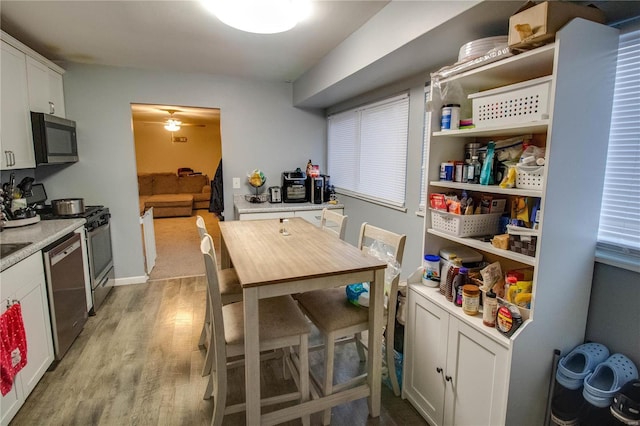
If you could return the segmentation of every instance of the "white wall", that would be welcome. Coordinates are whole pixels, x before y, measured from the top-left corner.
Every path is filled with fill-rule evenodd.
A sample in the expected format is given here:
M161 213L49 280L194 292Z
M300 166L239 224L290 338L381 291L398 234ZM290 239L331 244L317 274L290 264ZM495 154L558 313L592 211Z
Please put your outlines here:
M244 184L246 174L254 168L261 168L267 177L267 185L280 185L281 171L304 166L310 157L324 166L326 131L325 118L319 113L292 108L291 84L266 83L221 76L150 71L99 66L72 64L64 75L65 102L67 117L77 121L78 147L80 162L38 178L45 183L50 199L68 196L85 197L85 204L103 204L110 208L112 215L112 233L116 279L135 279L144 276L142 242L139 225L135 155L130 103L162 104L220 108L225 196L225 216L231 219L233 212L233 191L231 185L233 176L243 177L243 186L239 193L249 193L249 187Z

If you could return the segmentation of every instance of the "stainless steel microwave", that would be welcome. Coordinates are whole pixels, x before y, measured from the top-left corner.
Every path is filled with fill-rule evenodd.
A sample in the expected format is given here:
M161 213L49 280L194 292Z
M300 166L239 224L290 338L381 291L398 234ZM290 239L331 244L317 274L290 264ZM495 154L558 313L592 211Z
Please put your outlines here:
M75 121L70 120L43 113L31 112L31 119L36 165L43 165L73 163L78 161L76 130L76 125Z

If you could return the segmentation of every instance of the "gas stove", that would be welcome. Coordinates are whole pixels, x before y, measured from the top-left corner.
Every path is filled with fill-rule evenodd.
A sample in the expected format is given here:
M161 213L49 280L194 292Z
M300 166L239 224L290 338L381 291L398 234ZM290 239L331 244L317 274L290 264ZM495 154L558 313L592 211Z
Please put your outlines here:
M84 227L89 231L90 231L109 222L110 214L108 208L101 205L91 206L86 206L84 212L66 215L57 215L53 213L52 205L45 205L40 209L38 210L41 220L67 219L78 218L84 218L87 222Z

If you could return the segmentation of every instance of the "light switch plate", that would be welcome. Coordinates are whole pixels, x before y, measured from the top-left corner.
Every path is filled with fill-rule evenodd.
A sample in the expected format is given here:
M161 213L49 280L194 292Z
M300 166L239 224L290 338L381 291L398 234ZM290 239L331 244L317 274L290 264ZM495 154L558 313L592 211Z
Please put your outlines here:
M234 177L233 180L233 189L240 189L240 178L238 177Z

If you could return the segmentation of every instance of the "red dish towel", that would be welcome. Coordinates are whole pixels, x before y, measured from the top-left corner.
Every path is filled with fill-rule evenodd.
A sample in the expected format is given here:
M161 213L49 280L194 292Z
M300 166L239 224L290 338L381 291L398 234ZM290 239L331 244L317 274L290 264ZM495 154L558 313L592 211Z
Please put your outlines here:
M11 390L15 376L27 363L27 347L26 338L23 320L21 312L21 307L19 303L13 303L0 317L0 390L3 396L7 394Z

